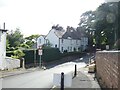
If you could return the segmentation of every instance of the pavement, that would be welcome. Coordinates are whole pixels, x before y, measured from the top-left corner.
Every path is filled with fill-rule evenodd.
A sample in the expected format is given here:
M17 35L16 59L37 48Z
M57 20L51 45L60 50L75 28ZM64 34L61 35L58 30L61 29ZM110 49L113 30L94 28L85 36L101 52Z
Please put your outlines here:
M77 76L72 79L72 86L70 87L65 87L64 86L65 90L67 89L67 90L71 89L75 90L74 89L82 90L86 89L84 90L101 90L98 82L95 78L95 73L88 73L88 68L86 67L82 67L84 68L80 68L77 72ZM52 86L54 87L50 90L60 90L60 87L56 86Z
M27 69L21 68L9 70L6 70L0 71L0 78L5 78L6 77L18 75L26 73L34 72L35 71L40 70L39 67L35 67L37 68L31 68ZM41 70L42 70L42 69L41 68Z

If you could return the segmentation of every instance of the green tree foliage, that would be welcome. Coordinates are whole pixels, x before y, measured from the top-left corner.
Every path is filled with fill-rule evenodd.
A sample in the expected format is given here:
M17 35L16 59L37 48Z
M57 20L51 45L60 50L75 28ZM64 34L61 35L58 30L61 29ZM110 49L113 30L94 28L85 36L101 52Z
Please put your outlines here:
M25 44L29 46L29 48L33 48L32 47L36 42L37 38L41 35L37 34L35 35L31 35L27 37L25 37Z
M120 18L117 17L120 16L118 12L119 9L120 11L120 6L118 9L118 3L116 2L112 2L114 3L105 3L100 6L94 11L88 11L82 14L80 18L79 28L81 28L81 29L86 31L88 33L89 37L89 39L93 42L90 42L96 44L97 48L102 48L102 46L104 46L108 44L108 46L109 44L111 49L112 49L114 45L114 44L120 37L120 35L117 34L120 34L120 29L118 29L120 25L120 22L118 22L118 18L119 20Z
M17 28L16 29L15 31L12 31L11 32L7 34L7 43L9 42L9 46L10 48L13 47L16 48L16 47L19 47L20 44L22 44L24 41L23 35L21 34L20 29ZM7 44L8 45L8 44ZM8 46L7 47L8 47Z
M7 35L6 45L8 53L9 52L13 52L14 55L11 56L14 58L20 58L25 55L21 49L20 51L20 47L27 47L25 48L29 47L23 43L24 41L23 35L21 34L20 29L16 28L16 30L14 31L10 31Z
M103 45L107 45L106 44L110 45L111 48L113 48L113 46L117 39L115 41L115 37L118 37L116 33L117 33L118 29L117 26L118 28L118 20L117 22L118 18L118 3L107 3L103 4L97 8L96 12L95 10L96 17L94 25L94 27L96 30L95 34L95 38L97 43L97 46L100 47Z
M9 41L10 40L6 39L6 46L7 52L10 48L10 46Z
M78 29L76 30L81 30L83 33L85 31L86 32L88 37L89 37L89 43L88 41L89 44L87 45L92 46L93 44L93 37L94 39L93 35L95 28L94 29L95 17L95 12L93 11L87 11L81 15L80 18L80 23L78 25L80 26L76 28Z
M19 59L25 55L22 50L18 49L19 50L14 50L14 53L13 51L14 56L12 56L12 58L16 58Z

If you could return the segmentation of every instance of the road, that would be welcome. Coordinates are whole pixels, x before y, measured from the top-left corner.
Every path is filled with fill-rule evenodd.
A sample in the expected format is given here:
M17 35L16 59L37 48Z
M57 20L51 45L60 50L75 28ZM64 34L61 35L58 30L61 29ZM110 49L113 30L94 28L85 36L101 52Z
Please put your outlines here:
M2 80L2 87L5 88L51 88L53 85L53 74L57 72L58 72L62 73L61 72L74 70L75 63L76 64L78 69L79 68L86 66L86 63L81 61L81 59L83 59L83 61L88 61L88 56L82 58L80 59L79 59L69 62L64 63L53 67L49 69L43 70L39 70L38 68L38 70L34 72L28 73L23 74L14 76L6 77L3 79Z

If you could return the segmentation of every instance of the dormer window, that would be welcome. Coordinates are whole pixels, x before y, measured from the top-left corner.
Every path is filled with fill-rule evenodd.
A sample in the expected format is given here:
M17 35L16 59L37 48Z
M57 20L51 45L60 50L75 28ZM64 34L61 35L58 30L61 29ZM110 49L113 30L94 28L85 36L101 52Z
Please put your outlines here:
M71 37L66 37L69 39L71 39Z
M73 30L70 31L73 32Z

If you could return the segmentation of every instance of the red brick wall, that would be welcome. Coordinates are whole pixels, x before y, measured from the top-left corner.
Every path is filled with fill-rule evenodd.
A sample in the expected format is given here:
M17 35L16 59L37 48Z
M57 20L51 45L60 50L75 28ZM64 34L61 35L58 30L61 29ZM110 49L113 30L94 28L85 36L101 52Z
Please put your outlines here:
M120 68L120 63L119 65L120 59L120 52L116 51L100 51L96 53L96 63L97 77L100 82L101 84L102 82L102 87L113 88L118 88L118 87L120 84L118 76L120 77L120 75L118 71L120 70L117 68Z

